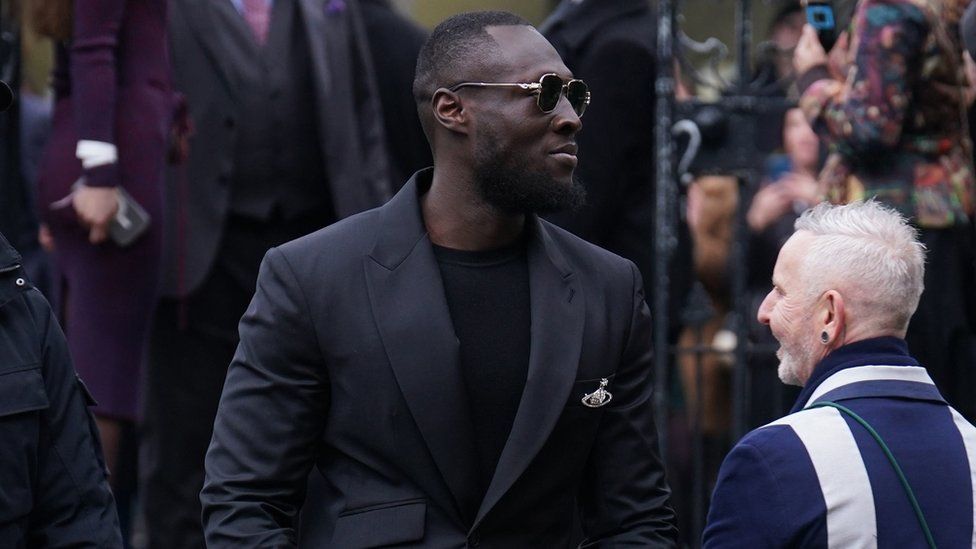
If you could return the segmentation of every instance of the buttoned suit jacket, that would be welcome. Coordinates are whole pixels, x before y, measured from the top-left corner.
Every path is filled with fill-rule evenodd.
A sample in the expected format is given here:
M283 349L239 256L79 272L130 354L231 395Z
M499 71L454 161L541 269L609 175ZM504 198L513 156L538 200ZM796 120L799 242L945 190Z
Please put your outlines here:
M329 487L328 509L316 514L335 548L396 545L400 547L565 547L570 543L575 504L578 500L588 546L673 547L675 533L652 414L650 322L639 275L633 264L532 216L527 221L532 328L529 373L512 429L486 494L478 493L474 439L458 362L458 347L437 263L421 217L418 194L430 184L431 169L417 173L389 203L267 252L255 296L240 324L241 343L229 369L206 462L207 479L201 496L208 547L279 547L294 544L293 518L301 504L305 479L314 461ZM588 408L580 400L598 388L604 378L613 397L604 407Z
M242 88L248 70L252 70L257 49L241 48L231 34L251 32L230 0L171 0L169 18L169 37L175 87L186 96L192 127L189 157L185 165L171 169L167 178L167 245L164 260L164 296L188 295L204 281L216 257L230 205L231 180L234 167L234 147L239 119L253 115L237 107L236 91ZM316 118L327 182L323 181L323 192L330 192L338 219L381 205L393 194L380 102L359 6L355 0L296 0L307 40L313 72Z

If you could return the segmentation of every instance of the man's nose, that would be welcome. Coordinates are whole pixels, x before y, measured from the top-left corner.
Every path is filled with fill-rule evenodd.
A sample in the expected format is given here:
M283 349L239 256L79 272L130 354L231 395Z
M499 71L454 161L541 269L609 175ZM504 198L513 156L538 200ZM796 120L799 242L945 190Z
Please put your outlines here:
M580 131L582 127L581 117L576 113L565 94L561 94L560 98L554 111L553 127L556 132L561 134L572 135Z
M770 314L772 307L772 299L774 290L771 290L764 299L759 308L757 315L757 319L761 324L768 325L770 320Z

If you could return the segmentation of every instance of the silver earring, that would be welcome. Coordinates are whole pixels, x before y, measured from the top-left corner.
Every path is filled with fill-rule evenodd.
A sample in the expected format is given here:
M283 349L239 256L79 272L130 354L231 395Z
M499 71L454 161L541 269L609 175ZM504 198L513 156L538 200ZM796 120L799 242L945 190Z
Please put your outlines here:
M822 331L820 338L823 344L827 344L829 341L829 336L827 332L826 331Z

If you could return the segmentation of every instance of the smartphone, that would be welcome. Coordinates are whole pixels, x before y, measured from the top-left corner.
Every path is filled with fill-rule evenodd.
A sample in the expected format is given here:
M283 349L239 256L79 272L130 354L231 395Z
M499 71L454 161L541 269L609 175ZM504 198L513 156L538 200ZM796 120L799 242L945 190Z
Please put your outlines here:
M151 215L130 195L123 188L118 187L118 210L108 226L109 238L120 247L126 247L132 244L148 230L151 224ZM84 182L84 177L80 177L71 187L71 193L64 197L50 204L49 208L53 211L71 211L73 194Z
M832 3L828 0L806 0L803 2L807 23L816 30L820 42L826 52L829 52L835 44L838 37L837 27L835 14Z
M119 187L119 207L115 216L109 224L108 230L110 238L120 247L127 247L133 243L149 229L151 222L151 218L147 211L126 192L123 188Z
M765 179L771 183L775 183L788 173L792 172L793 168L791 158L786 154L770 154L765 161Z

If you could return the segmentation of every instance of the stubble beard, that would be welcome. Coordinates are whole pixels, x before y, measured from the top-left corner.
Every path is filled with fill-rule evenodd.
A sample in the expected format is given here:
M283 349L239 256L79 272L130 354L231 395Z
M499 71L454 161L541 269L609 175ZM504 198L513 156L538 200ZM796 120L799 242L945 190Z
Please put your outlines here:
M797 344L788 344L781 342L781 346L777 353L777 357L780 361L777 371L779 379L785 384L802 387L806 381L803 377L803 372L807 372L812 371L814 352L811 345Z

